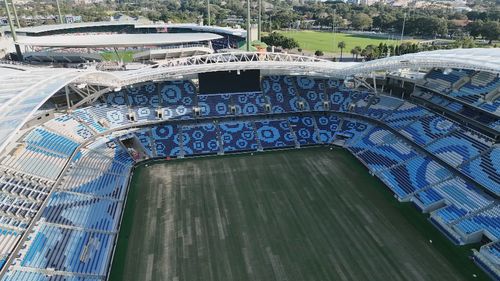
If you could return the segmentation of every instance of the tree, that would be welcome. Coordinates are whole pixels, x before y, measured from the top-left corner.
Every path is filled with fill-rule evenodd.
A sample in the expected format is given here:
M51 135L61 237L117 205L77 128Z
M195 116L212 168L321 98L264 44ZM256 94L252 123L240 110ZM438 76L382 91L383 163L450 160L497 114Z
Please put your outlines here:
M466 37L455 40L456 41L451 44L454 48L473 48L475 47L475 43L473 38L471 37Z
M340 57L340 61L342 61L343 55L343 50L346 46L345 42L344 41L340 41L337 46L338 46L339 49L340 47L341 52Z
M410 34L429 36L435 36L439 35L443 36L448 34L448 23L446 19L435 16L419 16L417 17L413 17L408 20L404 31Z
M350 49L352 50L350 51L353 56L353 60L354 58L356 62L358 57L358 56L360 53L356 48L352 48L354 49Z
M376 51L374 46L372 45L367 45L361 52L361 56L362 56L368 60L370 60L376 57Z
M387 13L382 13L377 16L373 18L373 26L382 30L385 30L394 27L398 19L394 13L386 12Z
M316 50L315 52L315 56L316 56L320 57L324 55L323 51L319 50Z
M395 54L395 47L393 45L389 45L388 48L388 52L389 56L394 56Z
M269 45L275 46L279 46L285 49L289 49L298 48L299 46L298 42L295 39L287 37L280 33L276 32L273 32L267 36L263 37L262 38L262 42L263 42Z
M354 57L355 55L355 59L356 61L358 60L358 56L361 54L362 50L363 49L359 46L355 46L352 50L351 48L351 55L352 53Z
M500 38L500 22L496 21L485 21L483 25L481 30L481 34L485 39L489 40L489 44L491 44L493 40L496 40Z
M363 30L368 28L371 27L371 26L373 22L370 16L364 13L360 13L354 15L351 20L351 23L354 28L359 30Z
M470 36L471 36L475 39L480 36L482 31L483 25L483 21L481 20L476 20L476 21L469 23L466 27L466 28L469 32Z

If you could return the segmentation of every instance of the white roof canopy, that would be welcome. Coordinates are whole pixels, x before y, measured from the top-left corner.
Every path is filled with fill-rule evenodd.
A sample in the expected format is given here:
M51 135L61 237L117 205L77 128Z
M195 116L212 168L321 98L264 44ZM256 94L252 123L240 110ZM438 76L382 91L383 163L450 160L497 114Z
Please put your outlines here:
M88 35L64 35L42 36L18 36L18 44L23 45L45 47L87 48L124 47L160 46L165 45L182 44L195 43L209 41L223 38L222 36L210 33L158 33L154 34L110 34Z
M212 26L205 26L192 23L167 24L163 23L148 23L129 21L108 21L106 22L85 22L79 23L59 24L43 25L31 27L25 27L17 29L17 32L22 33L33 33L33 34L46 32L67 30L72 29L93 28L115 26L121 26L128 25L133 26L136 28L147 28L168 29L172 28L183 29L201 32L214 32L224 34L228 34L236 36L245 37L246 35L246 30L226 27Z
M0 64L0 152L6 147L13 136L51 96L75 79L91 74L89 71L80 71L75 69L20 67ZM100 75L109 76L112 74L102 73Z
M184 75L215 71L220 71L254 69L262 69L300 75L314 75L339 78L385 70L389 71L405 68L413 69L434 67L445 68L459 68L485 71L500 74L500 49L463 49L426 52L382 59L361 63L336 63L309 57L285 54L265 53L234 53L214 54L171 60L159 65L150 66L135 70L116 72L102 72L94 70L81 70L61 68L37 67L22 67L0 64L0 151L4 149L14 135L52 95L70 83L81 83L113 87L119 87L141 82L159 79L178 79L179 75Z

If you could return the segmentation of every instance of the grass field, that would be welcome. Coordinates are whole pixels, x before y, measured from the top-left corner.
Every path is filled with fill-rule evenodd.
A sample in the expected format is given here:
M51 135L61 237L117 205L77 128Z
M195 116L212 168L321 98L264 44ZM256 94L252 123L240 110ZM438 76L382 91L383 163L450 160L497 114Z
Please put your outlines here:
M337 46L340 41L344 41L346 44L344 51L345 56L351 56L350 51L352 49L356 46L363 48L370 44L374 45L378 45L382 42L383 43L392 44L396 45L399 41L357 35L353 35L342 33L337 33L313 31L280 31L281 33L298 41L301 48L305 50L313 51L320 50L324 52L336 53L340 53L340 50Z
M454 246L442 235L411 205L398 203L383 184L368 174L365 168L349 153L342 149L311 148L307 149L261 153L253 155L236 155L179 160L138 167L133 177L110 278L111 281L145 280L206 281L342 280L488 280L468 258L471 248ZM472 274L478 274L478 278L472 278Z
M102 52L101 55L104 60L109 61L117 61L121 58L123 61L124 62L132 62L133 60L133 56L135 53L135 51L132 51L129 50L125 51L118 51L119 57L117 55L114 51L110 51Z

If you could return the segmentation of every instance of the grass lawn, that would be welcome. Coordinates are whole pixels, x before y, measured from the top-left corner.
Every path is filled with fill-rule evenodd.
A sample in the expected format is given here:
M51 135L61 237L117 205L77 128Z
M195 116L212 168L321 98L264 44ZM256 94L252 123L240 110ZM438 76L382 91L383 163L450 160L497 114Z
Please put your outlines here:
M296 39L303 50L315 51L320 50L324 52L335 53L340 53L340 49L336 47L340 41L344 41L346 43L346 47L344 50L344 54L351 57L350 50L356 46L363 48L370 44L375 45L379 45L380 43L397 44L399 40L390 40L379 38L348 34L314 31L278 31L287 36Z
M132 51L128 50L129 51L118 51L118 53L123 61L126 62L132 62L133 60L133 56L135 52L136 51ZM106 52L102 52L101 55L105 61L118 61L119 59L117 55L114 51L104 51Z
M249 281L262 280L269 281L370 280L374 281L391 280L471 280L472 274L479 274L477 280L488 280L467 256L471 254L470 247L456 247L440 233L410 203L402 204L397 202L385 186L368 172L352 155L343 149L311 148L296 150L257 153L253 155L232 155L170 161L138 167L135 171L131 184L109 281L175 280L182 281Z

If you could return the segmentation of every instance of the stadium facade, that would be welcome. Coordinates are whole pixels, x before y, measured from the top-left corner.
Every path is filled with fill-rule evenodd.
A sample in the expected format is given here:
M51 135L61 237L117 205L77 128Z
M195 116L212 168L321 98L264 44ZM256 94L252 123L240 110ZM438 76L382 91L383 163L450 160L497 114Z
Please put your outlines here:
M204 54L228 48L236 49L244 43L246 35L246 30L223 27L192 24L159 24L116 21L118 22L94 22L48 25L21 28L16 31L18 39L15 43L19 52L15 54L11 53L12 58L33 62L76 63L102 61L100 53L108 51L151 51L155 54L143 54L134 59L138 61L154 58L168 58L170 50L189 47L198 48L191 52L186 51L186 54ZM10 35L10 30L5 32Z
M153 159L169 159L327 145L343 146L367 167L367 171L384 182L397 200L412 203L429 216L429 221L456 245L480 242L482 246L473 253L475 262L494 279L500 279L500 206L497 199L500 192L500 49L473 49L428 52L359 63L335 63L311 57L269 53L221 53L172 60L130 71L115 72L7 65L0 65L0 175L2 202L0 221L1 280L107 280L126 199L129 177L137 163ZM404 75L409 68L415 75Z

